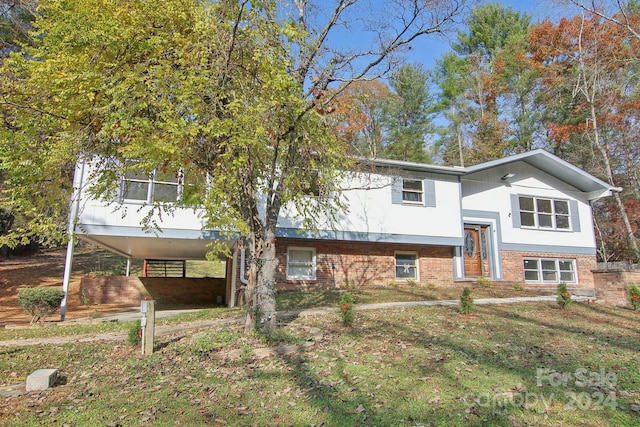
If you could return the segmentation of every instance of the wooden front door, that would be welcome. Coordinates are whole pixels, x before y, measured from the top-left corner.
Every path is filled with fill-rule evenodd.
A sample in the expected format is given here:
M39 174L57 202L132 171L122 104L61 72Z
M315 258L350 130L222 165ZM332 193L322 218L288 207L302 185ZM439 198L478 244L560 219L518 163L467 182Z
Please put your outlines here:
M489 227L485 226L466 226L464 231L464 245L462 249L464 258L465 277L491 277L489 234Z
M464 244L463 248L465 276L468 277L475 277L482 276L482 261L480 247L480 234L478 229L472 228L465 228L464 237Z

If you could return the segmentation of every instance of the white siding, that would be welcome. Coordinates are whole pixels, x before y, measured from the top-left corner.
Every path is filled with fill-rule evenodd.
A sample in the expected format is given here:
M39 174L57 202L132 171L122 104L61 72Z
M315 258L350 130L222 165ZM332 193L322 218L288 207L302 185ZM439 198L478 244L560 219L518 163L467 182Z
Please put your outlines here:
M437 174L419 173L412 173L404 176L413 179L428 179L434 181L436 207L393 204L391 195L393 176L361 174L351 175L343 187L347 188L343 194L349 211L338 213L336 222L331 224L327 218L318 222L318 230L332 230L343 232L342 237L348 239L356 233L360 236L367 234L376 237L386 236L384 240L402 242L405 235L424 242L427 238L437 243L438 239L462 239L460 200L460 185L457 177ZM151 208L140 203L109 203L89 198L87 191L83 192L79 213L79 224L112 227L133 227L138 229ZM189 209L176 208L173 214L163 213L161 219L155 216L161 229L185 230L193 231L203 229L203 213ZM285 228L296 229L301 227L302 221L291 206L283 210L278 226ZM88 182L88 167L84 174L83 182Z
M502 243L517 245L534 245L585 248L595 248L595 238L593 229L591 208L585 194L557 179L523 162L512 164L465 176L462 180L462 206L465 211L475 211L498 212L500 220ZM580 223L580 232L522 228L514 227L512 218L511 199L511 194L567 200L576 200ZM500 180L506 173L514 173L514 177L506 181Z
M392 203L392 176L376 175L361 175L350 177L344 196L347 201L348 211L339 214L334 225L326 221L318 225L320 229L333 229L344 232L382 234L387 235L420 236L427 238L462 239L460 199L460 185L457 177L433 174L405 174L406 178L434 180L436 207L395 204ZM297 217L295 209L288 207L277 225L281 227L292 228L300 228L301 222Z
M151 208L140 203L128 203L124 204L104 202L91 197L88 192L90 167L83 169L79 166L76 170L76 185L83 182L83 189L79 206L78 219L78 224L120 227L132 227L140 229L143 221ZM156 217L161 228L192 230L201 230L203 226L202 216L203 212L198 212L191 209L178 208L171 214L163 213L161 219ZM78 181L78 176L82 176L82 181ZM84 175L80 174L84 170Z

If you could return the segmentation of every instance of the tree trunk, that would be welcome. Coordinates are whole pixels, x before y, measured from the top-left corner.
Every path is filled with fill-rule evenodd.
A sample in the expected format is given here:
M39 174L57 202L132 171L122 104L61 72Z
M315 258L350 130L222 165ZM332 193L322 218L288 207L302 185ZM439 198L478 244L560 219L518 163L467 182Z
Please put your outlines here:
M613 192L613 196L621 218L623 222L627 243L629 249L631 253L631 257L630 261L637 262L640 260L640 251L623 202L618 192ZM608 183L613 186L615 185L608 147L603 146L600 137L598 123L594 103L589 97L591 118L593 125L594 141L594 145L600 154L604 163L605 169L607 175Z
M250 260L250 279L246 290L247 312L245 322L245 332L255 329L267 328L272 329L276 327L275 284L275 276L278 263L275 244L275 233L271 231L266 231L263 238L254 234L250 236L249 240L252 256Z
M593 220L596 232L598 237L600 248L600 259L604 262L608 262L609 258L605 240L602 232L599 226L598 220L596 215L594 215Z

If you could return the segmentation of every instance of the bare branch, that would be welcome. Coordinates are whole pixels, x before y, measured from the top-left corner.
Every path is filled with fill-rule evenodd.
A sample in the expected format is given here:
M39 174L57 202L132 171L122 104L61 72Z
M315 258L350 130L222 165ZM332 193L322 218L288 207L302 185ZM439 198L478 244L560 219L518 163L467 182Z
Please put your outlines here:
M385 76L397 65L394 55L400 53L418 38L424 35L441 33L453 25L465 6L465 0L399 0L383 3L380 10L363 10L372 6L368 3L356 0L343 0L339 2L328 17L325 24L315 33L307 16L310 12L307 1L299 0L296 3L298 13L312 39L306 47L300 47L300 61L296 71L300 79L309 85L309 95L315 90L325 90L332 82L351 82ZM360 36L353 44L343 40L356 33L371 34L369 46L358 49L357 45L365 42ZM349 21L349 12L359 13L366 17L360 16Z
M583 1L577 0L569 0L570 3L588 13L590 13L600 17L626 30L636 38L640 40L640 33L633 28L630 21L628 12L625 8L623 3L619 0L616 0L618 11L622 16L622 20L616 18L615 14L609 14L603 11L605 9L597 7L593 0L590 5L585 5Z

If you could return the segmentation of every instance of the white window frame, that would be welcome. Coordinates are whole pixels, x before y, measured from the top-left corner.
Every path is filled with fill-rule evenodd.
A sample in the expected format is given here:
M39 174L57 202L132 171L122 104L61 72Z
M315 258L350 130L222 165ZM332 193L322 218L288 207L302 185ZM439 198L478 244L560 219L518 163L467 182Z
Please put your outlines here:
M183 170L178 171L175 181L164 181L159 180L159 174L157 170L153 170L150 176L145 179L141 177L135 177L129 178L125 175L123 175L121 183L121 198L124 202L131 203L153 203L155 200L155 193L156 185L172 186L176 186L176 200L162 200L158 203L165 203L169 204L179 202L182 196L184 179L183 179ZM126 188L128 182L141 183L146 184L147 188L146 198L130 198L126 197Z
M316 257L316 249L313 247L299 247L293 246L287 248L286 276L287 280L316 280L316 272L317 268ZM291 253L293 251L302 251L311 253L311 262L298 261L292 260ZM291 271L293 266L305 266L309 267L311 271L311 275L297 274Z
M414 280L416 281L419 280L419 258L417 252L405 252L399 251L394 253L394 274L395 280L403 281ZM399 264L398 255L410 255L415 257L415 264L413 267L406 264ZM405 269L410 268L415 268L415 273L414 277L399 277L397 273L399 267Z
M416 179L402 178L402 203L407 204L424 205L424 184L423 180ZM420 189L405 188L405 183L409 182L414 183L419 183ZM419 199L420 200L410 200L404 197L408 194L417 194Z
M524 282L529 283L534 283L557 284L562 283L575 284L579 281L577 280L576 259L559 258L548 258L526 257L523 260L523 270L525 274ZM536 269L525 269L525 261L532 261L536 262ZM526 279L526 271L532 272L536 272L537 276L537 280ZM555 276L554 279L545 279L545 271L548 274L553 272ZM561 269L561 263L569 263L570 270L565 269ZM569 279L566 276L569 272L573 277ZM548 268L551 263L553 263L552 268ZM542 267L544 263L546 266ZM563 279L563 272L565 276Z
M520 195L519 198L519 204L520 226L524 228L560 231L572 231L570 204L568 200L545 197L530 196ZM539 210L539 203L544 201L549 201L551 208L551 212L543 212ZM522 216L523 213L533 215L534 225L525 225ZM533 204L533 210L529 210L523 209L522 199L531 199ZM542 226L540 220L541 216L549 216L551 219L551 226ZM557 212L556 203L562 203L566 204L566 213ZM558 222L559 218L564 218L568 227L558 227Z

